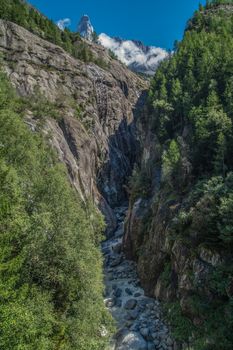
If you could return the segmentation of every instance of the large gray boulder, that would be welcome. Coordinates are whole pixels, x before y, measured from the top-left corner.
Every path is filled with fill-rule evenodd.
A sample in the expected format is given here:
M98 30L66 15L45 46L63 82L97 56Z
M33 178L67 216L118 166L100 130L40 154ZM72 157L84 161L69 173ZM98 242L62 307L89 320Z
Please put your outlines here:
M117 340L116 350L147 350L147 343L140 334L136 332L130 331L125 330L119 334L119 336Z

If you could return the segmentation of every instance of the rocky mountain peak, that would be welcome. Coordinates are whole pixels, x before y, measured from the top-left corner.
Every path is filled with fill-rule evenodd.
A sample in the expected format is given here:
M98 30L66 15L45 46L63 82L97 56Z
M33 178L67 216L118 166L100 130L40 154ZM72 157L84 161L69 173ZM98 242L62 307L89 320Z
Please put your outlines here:
M79 32L81 36L90 41L92 40L92 36L94 32L94 29L91 23L90 19L88 15L83 15L80 20L79 24L78 25L77 31Z
M141 73L150 76L154 75L159 63L163 60L168 56L168 52L160 47L151 46L147 46L142 42L138 40L125 40L119 37L111 37L104 33L101 33L98 37L98 42L104 47L108 50L110 50L115 54L117 58L133 71L137 73ZM81 35L81 36L92 42L93 38L94 29L91 23L90 19L88 15L83 15L79 23L78 27L78 31Z

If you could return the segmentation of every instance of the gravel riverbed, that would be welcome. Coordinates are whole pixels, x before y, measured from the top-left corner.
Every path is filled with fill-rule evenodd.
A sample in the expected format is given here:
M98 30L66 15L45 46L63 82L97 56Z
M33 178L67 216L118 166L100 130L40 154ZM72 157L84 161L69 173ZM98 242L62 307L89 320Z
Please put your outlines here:
M174 344L168 328L162 319L160 304L157 300L145 296L144 291L141 287L137 274L136 263L127 260L122 252L123 225L127 208L125 207L115 208L118 221L118 227L113 237L102 243L102 251L104 255L104 261L105 284L106 288L104 301L106 306L110 311L116 322L117 328L117 332L112 339L109 350L175 350Z

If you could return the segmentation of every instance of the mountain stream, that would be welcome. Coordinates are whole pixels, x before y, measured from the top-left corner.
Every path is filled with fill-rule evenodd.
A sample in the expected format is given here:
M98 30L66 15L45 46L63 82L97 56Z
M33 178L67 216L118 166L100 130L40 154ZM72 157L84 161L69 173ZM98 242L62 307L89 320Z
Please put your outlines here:
M112 339L108 350L175 350L173 341L169 333L169 329L164 323L162 319L160 304L157 300L145 296L144 291L141 287L137 274L136 266L135 262L126 259L122 251L122 241L124 229L124 221L128 207L120 207L115 209L115 213L118 221L118 226L114 236L102 243L102 250L104 257L105 291L105 305L110 311L116 323L117 328L117 332Z

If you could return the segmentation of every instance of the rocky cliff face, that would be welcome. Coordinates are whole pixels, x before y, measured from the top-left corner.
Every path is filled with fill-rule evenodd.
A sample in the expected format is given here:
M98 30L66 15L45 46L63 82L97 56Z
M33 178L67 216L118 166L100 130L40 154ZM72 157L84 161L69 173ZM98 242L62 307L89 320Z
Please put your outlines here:
M115 219L111 207L117 206L119 202L123 201L127 198L123 186L131 171L137 152L137 142L135 134L135 119L143 98L143 92L147 87L145 82L122 66L122 64L110 58L104 48L93 44L89 46L94 55L104 60L106 65L105 69L91 63L86 64L72 57L59 47L41 39L15 24L0 20L0 51L3 57L3 64L10 79L20 96L34 96L38 94L44 98L54 104L60 114L58 118L45 118L43 128L59 155L60 159L67 167L71 181L84 200L92 197L106 216L110 232L115 226ZM31 128L37 127L39 123L36 113L28 110L27 122Z
M220 227L222 221L232 237L232 227L228 224L233 211L218 188L217 180L222 185L228 197L233 185L224 185L232 175L232 148L229 144L229 162L225 168L225 156L223 156L220 170L217 170L212 159L207 154L208 142L203 147L202 139L196 136L200 130L199 109L192 108L196 103L201 105L201 99L193 92L198 84L198 69L204 71L206 52L210 53L215 61L212 65L211 81L222 86L226 76L226 87L230 78L225 68L221 71L218 57L223 57L232 61L230 40L232 36L232 27L225 24L232 21L232 4L222 5L201 9L190 22L180 47L168 64L162 64L152 83L149 95L148 111L144 113L146 119L141 119L137 127L140 131L141 154L138 167L139 171L135 174L131 190L130 204L125 226L125 232L123 246L127 257L136 261L141 282L148 295L166 302L171 323L177 331L176 335L179 340L188 340L195 349L232 349L232 334L228 332L231 322L227 317L232 314L231 304L233 295L232 282L232 250L231 239L226 241ZM184 96L197 99L187 107L186 102L173 103L179 94L182 102ZM218 199L225 203L229 214L226 219L218 208ZM202 92L209 96L208 79L204 73L202 77L203 87ZM231 109L228 109L226 101L222 98L221 107L225 112L226 117L232 118ZM206 127L211 136L218 129ZM226 139L231 135L231 126L226 130ZM202 56L198 51L201 41L203 49ZM207 111L203 116L204 124L208 118ZM226 51L222 55L222 50L224 39ZM213 157L215 162L215 155L219 150L215 148ZM171 90L172 82L178 83ZM193 125L187 115L192 116ZM207 157L201 160L202 154ZM171 123L166 126L167 119ZM184 349L191 348L188 344ZM194 90L189 90L191 85ZM217 115L216 120L221 120ZM232 101L232 95L228 98ZM195 112L190 113L189 109Z
M150 189L145 195L141 189L140 195L136 199L131 194L128 213L125 223L125 231L123 245L124 252L128 258L136 261L138 273L143 287L148 295L166 303L173 303L179 301L182 311L186 316L192 319L194 325L200 326L204 321L200 314L195 313L192 305L193 295L203 295L211 300L215 297L209 283L209 275L223 264L227 262L229 258L224 250L213 247L195 244L195 239L189 241L175 236L172 227L181 208L186 206L187 195L175 197L173 193L165 188L161 184L161 167L159 164L159 150L161 146L158 141L156 135L152 133L148 121L142 126L141 121L138 127L140 130L142 150L140 161L140 167L148 172L151 180Z

